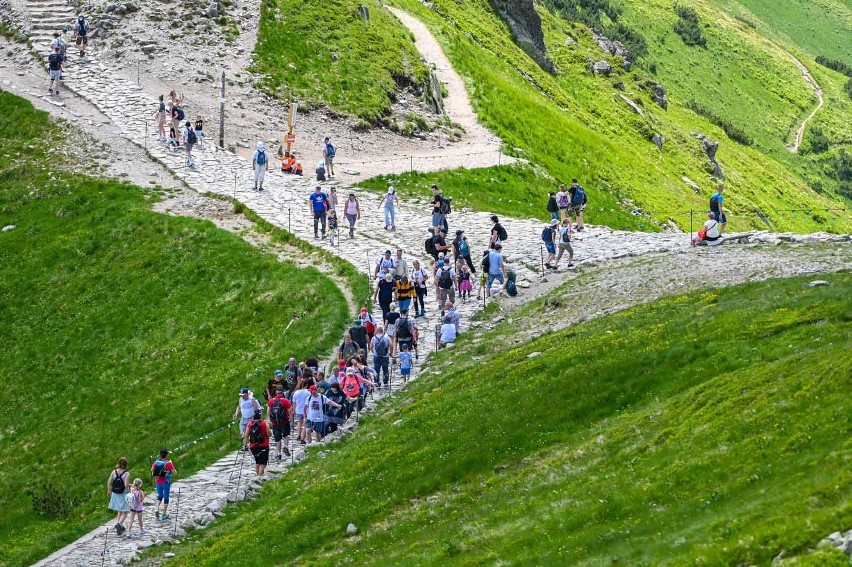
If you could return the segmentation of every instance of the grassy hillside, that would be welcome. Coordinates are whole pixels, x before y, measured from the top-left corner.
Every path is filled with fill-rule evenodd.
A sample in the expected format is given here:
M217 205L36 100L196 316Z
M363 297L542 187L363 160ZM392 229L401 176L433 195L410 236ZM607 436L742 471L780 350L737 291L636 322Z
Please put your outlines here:
M454 350L441 353L431 365L442 372L424 375L402 396L362 423L358 433L333 446L324 459L313 458L264 489L261 498L197 535L197 543L179 548L178 565L218 565L238 555L245 563L412 565L439 564L553 564L598 565L767 564L783 549L795 552L852 523L852 474L844 463L850 447L849 425L852 354L852 274L830 275L831 286L811 289L804 278L782 280L669 298L514 346L511 322L504 322L492 331L466 335ZM287 538L258 538L258 525L267 533L286 533ZM361 528L358 538L344 535L349 521Z
M49 148L59 143L60 134L45 114L12 95L0 92L0 226L17 225L0 236L0 387L3 391L0 413L0 565L28 564L108 519L103 486L118 456L128 456L135 475L148 469L148 457L163 446L174 447L228 423L239 386L250 385L258 392L274 368L293 356L326 351L336 340L349 315L343 295L331 280L315 270L298 268L260 253L235 235L216 229L211 223L156 214L148 209L156 194L125 184L72 175L49 166L59 159ZM190 473L219 455L228 443L227 430L174 455L181 475Z
M261 18L253 69L265 75L263 89L283 99L295 98L309 104L322 104L373 122L379 121L389 113L391 100L398 88L424 84L427 71L413 45L413 41L406 29L374 0L326 0L319 2L303 2L295 0L269 0L261 3ZM358 15L359 5L369 9L370 21L366 22Z

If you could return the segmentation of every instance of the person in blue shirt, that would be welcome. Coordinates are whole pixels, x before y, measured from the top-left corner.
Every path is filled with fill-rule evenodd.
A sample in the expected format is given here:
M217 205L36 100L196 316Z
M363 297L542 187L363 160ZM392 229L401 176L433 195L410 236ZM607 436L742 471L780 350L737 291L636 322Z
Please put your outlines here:
M48 94L59 94L59 82L61 78L62 68L62 64L64 59L60 52L60 47L56 46L53 53L48 56L48 63L50 83Z
M505 284L505 261L502 255L502 246L499 241L494 245L494 249L488 253L488 274L486 290L486 297L491 297L491 288L494 281L498 281L502 284Z
M324 193L322 191L320 186L316 186L314 193L311 194L309 198L309 205L313 214L314 223L313 224L315 238L320 238L318 231L318 226L321 221L322 233L322 238L325 238L326 234L326 214L328 207L328 196Z
M400 351L398 354L400 373L404 382L407 382L411 374L413 355L409 349L409 343L400 343Z
M717 188L716 192L713 193L710 200L710 210L714 215L714 219L718 224L719 231L720 235L724 233L727 224L726 217L723 206L724 197L723 196L724 186L720 184Z

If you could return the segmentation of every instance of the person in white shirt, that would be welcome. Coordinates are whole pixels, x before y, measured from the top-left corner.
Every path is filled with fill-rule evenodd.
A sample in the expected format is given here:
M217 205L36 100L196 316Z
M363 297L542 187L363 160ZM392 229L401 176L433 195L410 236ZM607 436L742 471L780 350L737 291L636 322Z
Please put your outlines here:
M443 322L440 329L440 342L442 346L446 345L448 343L453 343L456 339L457 335L456 326L451 316L447 315L443 318Z
M244 436L247 424L254 416L255 412L260 410L262 407L258 400L254 398L253 393L247 388L240 389L240 397L235 411L233 415L235 421L239 415L241 417L239 426L241 437ZM244 451L248 450L247 446L243 446Z
M714 246L722 244L721 232L719 222L715 220L715 216L713 212L709 212L707 221L704 222L703 229L699 233L694 240L694 244L701 245Z

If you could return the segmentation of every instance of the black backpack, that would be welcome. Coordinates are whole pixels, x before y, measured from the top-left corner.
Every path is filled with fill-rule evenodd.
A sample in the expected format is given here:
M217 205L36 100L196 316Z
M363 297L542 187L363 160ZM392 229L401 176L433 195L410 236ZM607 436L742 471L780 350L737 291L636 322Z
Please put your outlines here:
M498 234L498 237L501 242L506 242L508 237L505 228L500 224L498 223L494 225L494 230L496 230Z
M270 408L270 418L272 422L278 424L283 423L287 420L286 415L286 411L283 403L280 398L274 398L272 404Z
M426 253L432 256L436 256L438 252L436 248L435 249L435 244L433 238L435 238L431 236L425 240L425 249Z
M451 204L452 198L448 197L441 197L440 212L445 215L452 213L452 209Z
M252 444L262 444L265 440L262 430L262 420L253 420L249 428L249 439Z
M561 232L561 242L566 243L570 242L571 239L570 236L568 227L563 227L560 232Z
M449 269L441 268L441 272L439 276L438 286L443 289L451 289L453 286L453 280Z
M711 197L709 204L711 212L717 213L721 212L719 210L719 203L718 199L719 195L720 194L716 193Z
M111 489L113 493L121 494L125 492L125 485L123 477L126 472L119 475L115 469L114 473L114 477L111 484Z
M187 142L190 144L196 144L198 140L196 135L194 131L190 128L187 128Z
M152 477L156 478L161 477L163 478L167 476L167 471L166 473L165 467L168 461L157 460L154 464L152 471Z
M176 117L181 121L185 119L185 115L184 111L182 107L178 106L177 108L176 106Z
M490 255L485 255L482 260L481 265L481 266L483 270L486 274L489 273L490 269Z
M400 318L397 322L397 326L396 335L398 340L407 340L413 337L413 332L411 326L411 320L407 318L404 319Z

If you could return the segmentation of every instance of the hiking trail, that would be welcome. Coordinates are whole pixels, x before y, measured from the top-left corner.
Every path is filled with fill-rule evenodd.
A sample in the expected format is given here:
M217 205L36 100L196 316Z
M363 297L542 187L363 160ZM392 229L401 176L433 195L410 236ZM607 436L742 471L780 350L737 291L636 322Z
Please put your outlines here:
M251 165L245 158L219 148L207 140L194 151L197 169L186 169L183 151L173 152L158 141L150 117L156 94L133 82L111 66L101 62L94 51L82 62L70 48L69 55L75 60L65 78L64 85L109 117L110 124L98 126L120 135L130 145L119 160L141 149L193 190L237 199L269 222L352 263L365 274L371 274L374 264L385 249L402 248L409 263L418 258L425 261L424 242L430 222L428 202L403 201L397 209L397 231L384 231L378 195L351 189L336 180L321 185L338 187L341 204L350 190L357 194L361 202L362 219L358 224L354 240L343 235L333 246L313 238L307 197L317 183L309 178L286 175L278 171L268 172L263 192L254 192ZM253 479L242 486L242 479L234 471L246 455L233 451L191 477L174 481L172 495L180 494L180 511L176 526L149 521L149 534L142 539L106 538L107 555L102 557L105 535L113 524L112 520L40 561L37 565L108 565L126 564L146 548L182 536L186 528L209 525L228 503L239 501L258 490L262 482L283 474L292 463L272 463L264 480ZM574 240L577 267L586 268L601 265L610 261L663 253L686 254L691 250L689 235L681 233L632 233L587 225L586 231L577 234ZM500 219L509 233L505 253L510 266L518 275L520 297L506 302L517 304L533 299L544 289L557 286L576 275L576 271L561 269L542 278L539 235L544 224L540 219ZM450 215L450 237L457 227L466 230L477 265L479 255L486 246L491 224L488 213L462 209ZM421 329L420 359L413 376L435 346L436 307L433 289L427 297L427 317L416 321ZM848 236L818 234L801 236L755 233L750 242L849 242ZM62 106L33 86L4 84L10 89L53 106L58 113ZM470 325L471 319L483 304L471 301L459 305L463 333ZM302 449L295 446L293 463L306 456ZM343 428L347 432L356 426L351 419ZM394 390L401 386L398 375L393 382ZM372 314L381 317L377 307Z
M808 124L814 117L824 104L823 90L813 77L806 66L797 59L792 53L788 53L790 58L800 70L805 80L812 88L818 100L817 106L802 122L797 131L793 144L788 149L793 153L797 153L801 145L806 128Z

